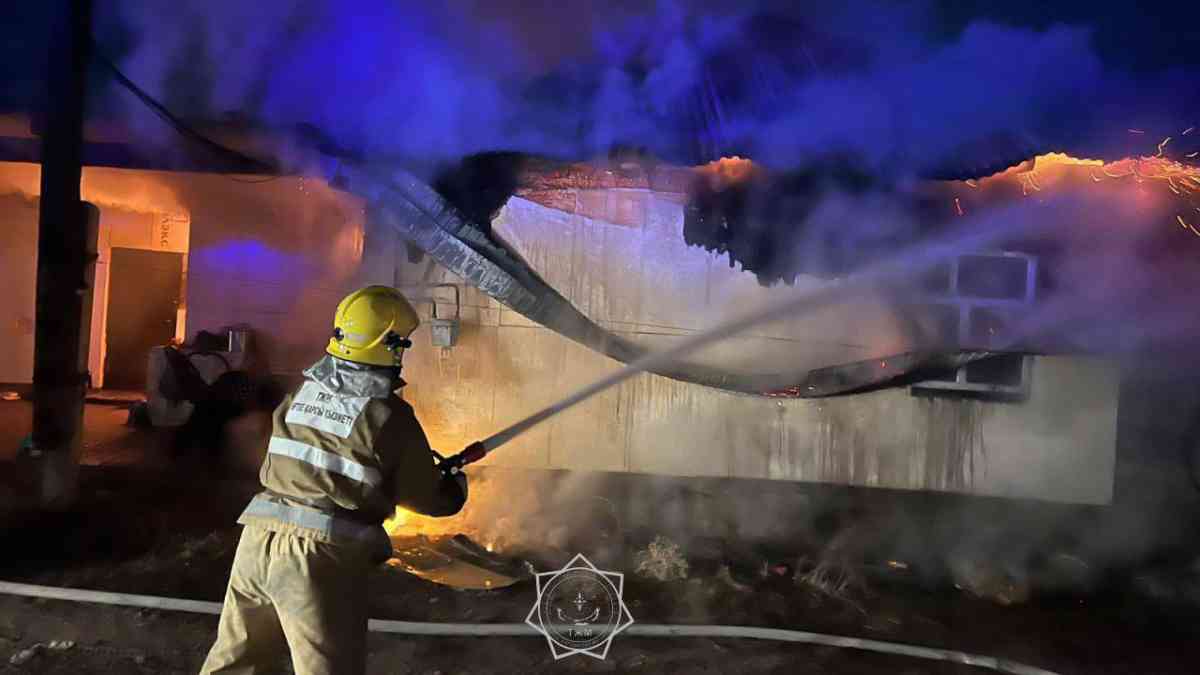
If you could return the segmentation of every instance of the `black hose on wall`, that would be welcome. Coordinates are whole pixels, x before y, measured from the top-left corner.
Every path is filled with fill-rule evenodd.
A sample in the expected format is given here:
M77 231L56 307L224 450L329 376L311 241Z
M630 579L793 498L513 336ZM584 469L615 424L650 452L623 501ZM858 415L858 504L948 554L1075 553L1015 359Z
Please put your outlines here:
M606 330L583 314L524 263L488 239L430 186L402 169L381 170L348 163L342 164L333 183L367 200L370 217L395 229L403 238L425 251L429 256L473 286L531 320L624 364L644 356L648 350ZM892 366L884 371L873 367L875 360L810 371L806 369L770 374L739 374L693 363L673 362L651 371L660 376L738 393L793 398L823 397L879 386L919 369L956 367L987 355L983 352L914 352L887 357Z

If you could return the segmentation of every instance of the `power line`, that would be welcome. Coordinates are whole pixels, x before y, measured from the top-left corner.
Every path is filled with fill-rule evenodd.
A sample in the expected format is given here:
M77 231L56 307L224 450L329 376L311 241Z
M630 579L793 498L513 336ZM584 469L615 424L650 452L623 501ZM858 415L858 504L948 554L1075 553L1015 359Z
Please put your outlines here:
M118 66L103 53L93 37L93 52L98 61L110 70L117 82L129 91L181 136L203 147L213 154L226 158L242 165L247 172L276 173L279 167L246 154L217 142L201 133L183 121L159 101L142 89L120 70ZM267 182L280 178L277 176L256 180L237 179L231 176L229 178L238 182L251 183Z

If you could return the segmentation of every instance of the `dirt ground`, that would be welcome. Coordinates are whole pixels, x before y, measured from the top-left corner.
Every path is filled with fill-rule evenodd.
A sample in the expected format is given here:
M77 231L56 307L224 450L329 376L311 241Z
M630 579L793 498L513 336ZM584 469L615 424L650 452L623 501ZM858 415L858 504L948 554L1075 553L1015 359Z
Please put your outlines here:
M960 666L927 662L899 662L895 658L835 648L748 643L739 641L698 639L676 640L621 639L605 662L579 657L554 662L543 640L534 638L411 638L373 633L369 640L368 672L406 674L609 672L665 673L848 673L940 674L982 672ZM215 630L215 618L57 603L7 599L0 600L3 617L23 616L31 621L16 630L6 621L1 628L6 650L15 653L21 646L43 635L75 636L77 643L67 651L46 651L20 667L4 663L0 673L68 674L73 673L197 673Z
M804 580L797 569L806 551L801 543L690 550L687 580L656 581L634 575L634 552L645 548L647 536L630 531L621 543L626 554L613 562L627 574L625 600L638 623L747 625L814 631L958 650L1019 661L1062 673L1132 674L1193 672L1200 652L1200 571L1187 567L1196 550L1176 544L1083 588L969 593L941 571L885 565L867 555L839 572L854 581L839 587ZM0 533L0 579L220 601L239 532L235 517L257 487L253 481L223 472L212 457L169 458L163 436L122 427L124 412L117 408L90 409L80 502L70 513L25 515ZM555 662L545 642L536 638L409 638L374 634L369 643L369 673L451 673L639 672L650 673L975 673L985 670L950 664L829 647L788 645L744 640L618 638L605 662L577 657ZM0 596L0 673L196 673L215 634L216 617ZM439 622L523 622L536 597L532 580L494 591L452 591L383 565L373 574L371 617ZM950 501L858 489L836 489L837 500L826 494L812 502L840 505L838 517L818 516L824 538L842 540L882 510L904 512L909 520L922 510L949 508ZM554 544L519 552L540 571L560 566L572 553ZM1079 511L1104 531L1121 520L1121 509ZM1016 505L989 501L983 508L994 517L1015 518ZM0 404L0 434L12 435L12 416L23 413ZM1194 544L1194 527L1182 527L1172 539ZM40 643L36 655L14 665L9 659ZM51 641L72 641L70 649L49 649ZM1184 526L1195 511L1175 511ZM1045 511L1050 505L1021 505L1027 511ZM831 488L797 486L789 489L814 492Z
M966 595L872 582L872 592L853 604L779 578L765 578L741 590L713 577L659 583L630 577L625 593L635 619L647 623L721 623L791 628L949 648L1019 660L1064 673L1191 673L1198 636L1196 615L1164 611L1126 596L1005 607ZM580 657L554 662L543 640L527 638L414 638L376 634L370 640L369 673L548 673L555 672L786 673L984 673L971 667L832 648L736 640L619 638L605 663ZM0 596L0 673L195 673L214 636L216 617ZM4 578L46 584L220 600L238 529L228 526L206 535L175 532L139 554L126 558L117 551L133 544L130 532L104 532L96 521L81 513L78 519L56 524L72 543L66 547L25 535L25 542L7 541L4 550L43 554L16 565L10 559ZM380 568L373 577L372 617L445 622L522 622L536 595L530 581L497 591L453 591L388 568ZM19 667L6 660L32 645L68 640L75 646L63 651L46 649Z

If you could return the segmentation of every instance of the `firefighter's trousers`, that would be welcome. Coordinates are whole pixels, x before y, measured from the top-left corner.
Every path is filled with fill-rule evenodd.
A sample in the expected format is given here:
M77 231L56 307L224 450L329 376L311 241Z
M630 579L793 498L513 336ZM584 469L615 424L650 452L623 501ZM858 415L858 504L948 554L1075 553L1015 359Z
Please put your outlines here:
M272 531L256 525L245 526L235 556L215 642L201 670L201 674L257 675L277 671L286 648L290 650L296 675L362 675L365 671L367 622L367 581L371 562L368 553L355 546L328 543L286 532Z

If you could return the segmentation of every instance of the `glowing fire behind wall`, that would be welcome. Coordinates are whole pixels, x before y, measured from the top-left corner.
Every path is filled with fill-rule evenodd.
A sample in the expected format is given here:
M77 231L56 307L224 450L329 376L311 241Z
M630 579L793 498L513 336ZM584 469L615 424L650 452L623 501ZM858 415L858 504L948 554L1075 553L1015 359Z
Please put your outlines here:
M1128 158L1109 162L1075 157L1061 153L1048 153L989 177L958 182L969 190L956 189L953 207L957 215L966 215L972 206L980 205L1001 193L1007 195L1019 188L1020 196L1036 198L1062 188L1129 190L1137 201L1149 208L1175 208L1172 224L1200 238L1200 168L1163 156L1165 146L1170 142L1169 138L1159 144L1157 155Z

